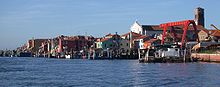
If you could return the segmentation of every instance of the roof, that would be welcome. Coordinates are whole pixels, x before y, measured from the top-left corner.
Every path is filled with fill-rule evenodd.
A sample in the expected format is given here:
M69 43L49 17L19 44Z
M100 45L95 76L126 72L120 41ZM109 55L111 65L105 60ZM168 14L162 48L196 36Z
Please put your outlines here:
M111 38L103 38L99 41L102 42L109 40Z
M160 39L151 39L144 42L145 43L152 43Z
M130 32L127 33L122 35L122 37L125 36L129 36L130 34L131 33L132 35L132 39L143 39L148 37L149 36L139 34L134 32Z
M220 37L220 31L216 30L211 30L211 35L213 36Z
M121 35L122 36L127 36L131 34L129 33L132 33L133 38L134 37L138 37L143 35L133 32L128 32L128 33Z
M135 39L143 39L149 37L147 36L143 35L141 36L132 38Z
M116 34L112 34L110 33L106 35L106 37L109 36L114 36Z
M142 28L145 30L162 30L164 29L159 27L161 26L157 25L142 25Z
M153 45L151 44L156 41L159 41L159 39L151 39L144 42L144 48L146 48Z
M205 29L201 29L201 31L203 31L208 34L209 34L209 30Z

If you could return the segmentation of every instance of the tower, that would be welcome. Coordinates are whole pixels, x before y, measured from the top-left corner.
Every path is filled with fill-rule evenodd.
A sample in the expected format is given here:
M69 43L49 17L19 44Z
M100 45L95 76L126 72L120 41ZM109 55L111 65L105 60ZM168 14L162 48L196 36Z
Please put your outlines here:
M199 7L195 9L195 20L194 18L196 25L200 25L204 27L205 27L205 22L204 13L204 9L200 7Z

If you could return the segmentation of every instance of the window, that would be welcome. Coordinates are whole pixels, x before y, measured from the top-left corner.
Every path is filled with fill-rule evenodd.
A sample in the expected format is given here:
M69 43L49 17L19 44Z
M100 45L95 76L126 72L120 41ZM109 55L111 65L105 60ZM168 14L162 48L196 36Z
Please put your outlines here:
M128 46L129 46L128 42L127 45Z

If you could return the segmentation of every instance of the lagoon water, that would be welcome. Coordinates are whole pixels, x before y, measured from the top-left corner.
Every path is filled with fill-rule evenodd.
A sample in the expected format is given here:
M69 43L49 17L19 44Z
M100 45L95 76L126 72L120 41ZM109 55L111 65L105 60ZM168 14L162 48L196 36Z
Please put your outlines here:
M127 87L134 86L144 86L144 87L148 86L152 87L163 86L172 86L177 87L181 86L188 87L194 86L196 87L207 86L211 87L216 86L220 86L220 64L216 63L140 63L136 60L94 60L72 59L60 59L38 58L6 58L2 57L0 60L0 87L25 87L23 86L32 87L65 87L80 86L89 87L93 86L97 87L101 86L114 87L123 86Z

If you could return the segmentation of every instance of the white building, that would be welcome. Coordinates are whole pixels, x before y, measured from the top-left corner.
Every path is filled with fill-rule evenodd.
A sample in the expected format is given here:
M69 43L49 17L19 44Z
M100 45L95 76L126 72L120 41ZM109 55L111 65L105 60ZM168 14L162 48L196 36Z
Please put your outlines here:
M139 34L144 35L155 37L163 32L163 29L158 26L160 25L142 25L136 21L135 21L133 25L132 25L130 29L131 31Z

